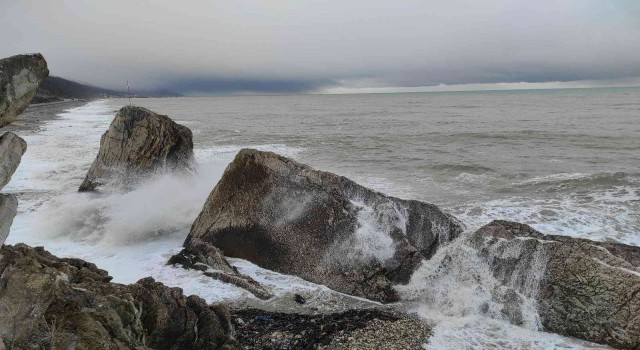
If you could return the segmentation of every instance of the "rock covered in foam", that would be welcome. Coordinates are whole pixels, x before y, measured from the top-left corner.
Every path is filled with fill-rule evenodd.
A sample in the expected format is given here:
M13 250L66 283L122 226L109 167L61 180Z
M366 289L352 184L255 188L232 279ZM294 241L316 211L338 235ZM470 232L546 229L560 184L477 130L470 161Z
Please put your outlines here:
M119 110L107 131L102 135L98 154L78 191L93 191L102 186L128 189L150 175L168 172L192 172L194 163L192 133L187 127L177 124L167 116L157 114L145 108L132 106L126 106Z
M180 288L169 288L148 277L130 285L110 283L111 278L106 271L98 269L95 265L78 259L59 259L41 248L33 248L20 244L15 246L4 246L0 251L0 325L0 343L10 349L187 349L219 349L232 350L241 348L234 339L234 331L228 310L222 305L207 305L204 300L196 296L184 296Z
M393 283L406 283L417 266L423 259L431 257L440 245L457 237L463 228L456 219L430 204L393 198L363 187L344 177L314 169L273 153L243 149L226 169L220 181L212 191L186 239L184 246L187 252L203 242L223 249L225 255L246 259L262 267L283 273L295 275L341 292L382 302L398 301L398 295L392 287Z
M554 235L545 235L526 225L507 221L493 221L473 234L471 241L480 251L492 268L495 277L503 283L514 287L520 293L537 299L537 309L545 330L612 346L617 348L634 349L640 348L640 247L608 242L597 242L585 239Z
M18 55L2 59L0 59L0 128L13 122L17 116L25 110L35 96L38 88L41 83L49 74L47 63L41 54L28 54L24 55Z
M174 265L178 265L188 269L194 269L202 271L205 275L223 282L233 284L250 292L259 298L264 300L272 298L272 294L250 277L242 274L228 262L220 250L214 246L201 242L193 241L189 250L184 249L179 253L171 257L167 264Z

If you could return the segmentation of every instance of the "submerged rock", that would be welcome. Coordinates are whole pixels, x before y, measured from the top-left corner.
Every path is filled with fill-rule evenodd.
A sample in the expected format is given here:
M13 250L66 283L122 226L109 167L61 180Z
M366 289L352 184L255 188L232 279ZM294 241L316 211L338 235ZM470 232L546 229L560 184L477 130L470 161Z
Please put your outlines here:
M206 304L204 300L196 296L184 296L180 288L169 288L148 277L130 285L110 283L111 278L106 271L98 269L95 265L78 259L59 259L41 248L33 248L20 244L15 246L4 246L0 251L0 332L0 344L9 349L30 349L34 348L61 349L220 349L230 350L241 348L234 339L234 331L228 310L223 306Z
M201 271L207 276L221 281L235 285L248 291L263 300L269 299L273 296L257 282L250 277L239 273L237 269L228 263L221 251L217 248L209 244L193 242L189 250L184 249L179 253L171 257L168 264L173 265L179 265L187 269L193 269Z
M27 147L26 141L21 138L12 132L8 132L0 136L0 190L10 181L11 177L18 167L21 161L22 156L25 152Z
M220 181L211 193L184 244L185 252L203 243L210 244L222 249L226 256L242 258L268 269L298 276L341 292L382 302L392 302L399 299L393 287L393 283L406 283L417 266L423 259L431 257L439 246L457 237L463 228L459 221L430 204L390 197L363 187L344 177L314 169L273 153L243 149L226 169Z
M526 225L507 221L494 221L480 229L470 238L472 242L485 258L493 270L494 276L504 284L512 286L522 294L537 300L537 309L545 330L594 342L606 344L617 348L632 349L640 348L640 247L608 242L597 242L585 239L554 235L545 235Z
M78 191L95 191L101 186L110 186L127 189L149 176L154 174L169 172L185 173L192 172L194 163L192 133L187 127L177 124L167 116L157 114L145 108L132 106L125 106L117 113L108 130L102 135L98 154Z
M40 84L49 74L47 63L41 54L30 54L26 55L18 55L2 59L0 59L0 128L13 122L18 115L27 108L31 101L35 96L38 88Z

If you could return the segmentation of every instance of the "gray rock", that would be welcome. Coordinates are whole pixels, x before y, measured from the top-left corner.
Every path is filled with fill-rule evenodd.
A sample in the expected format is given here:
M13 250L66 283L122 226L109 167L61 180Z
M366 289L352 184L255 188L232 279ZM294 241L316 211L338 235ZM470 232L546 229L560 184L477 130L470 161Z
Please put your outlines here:
M211 193L184 244L186 252L203 242L221 248L226 256L242 258L268 269L298 276L341 292L382 302L398 301L398 295L392 287L393 283L407 283L414 270L423 259L431 257L440 245L456 238L463 229L459 221L430 204L390 197L363 187L348 179L328 172L322 172L273 153L243 149L226 169L222 178Z
M194 163L192 133L187 127L178 124L166 116L157 114L147 109L133 106L125 106L117 113L109 128L101 137L99 152L78 191L94 191L102 187L113 187L121 189L129 189L144 179L157 174L168 172L176 172L183 173L192 172Z
M495 277L503 283L514 287L521 293L535 298L544 330L612 346L617 348L632 349L640 348L640 247L608 242L600 242L558 235L545 235L526 225L507 221L494 221L480 229L470 239L492 267Z
M10 181L11 177L20 163L22 155L26 152L27 145L25 141L12 132L8 132L0 136L0 190Z
M17 213L18 200L15 195L9 194L0 194L0 248L4 243L8 236L13 220Z
M184 249L179 253L171 257L167 264L174 265L179 265L187 269L193 269L202 271L205 275L223 282L233 284L250 292L262 300L270 299L273 295L269 292L257 282L250 277L242 274L226 260L221 251L217 248L211 245L202 242L198 243L194 241L191 245L189 250Z
M49 75L47 63L41 54L30 54L26 55L18 55L2 59L0 59L0 128L13 122L20 113L25 110L35 96L40 83Z
M5 246L0 249L0 330L0 336L8 349L156 349L160 350L179 349L189 350L204 349L236 350L241 348L234 338L235 334L228 309L222 305L209 305L202 299L196 296L185 296L180 288L169 288L148 277L130 285L110 283L111 278L106 271L98 269L95 265L78 259L63 259L55 257L42 248L32 248L22 244L14 246Z

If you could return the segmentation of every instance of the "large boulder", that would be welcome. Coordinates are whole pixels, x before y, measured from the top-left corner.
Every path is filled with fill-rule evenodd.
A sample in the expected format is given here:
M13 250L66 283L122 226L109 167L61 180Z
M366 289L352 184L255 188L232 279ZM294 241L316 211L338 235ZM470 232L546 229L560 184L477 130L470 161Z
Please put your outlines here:
M193 250L203 244L210 244L223 250L226 256L246 259L264 268L298 276L341 292L382 302L398 301L398 295L392 286L396 283L406 283L417 266L423 259L431 257L440 246L457 237L464 230L460 222L431 204L390 197L363 187L344 177L314 169L273 153L244 149L239 152L207 199L184 244L185 251Z
M29 54L27 55L18 55L2 59L0 59L0 127L12 123L19 114L25 110L35 96L40 83L49 75L47 63L41 54Z
M0 190L10 181L11 177L19 165L21 161L22 156L25 152L27 147L26 141L21 138L12 132L8 132L0 136Z
M234 331L228 309L221 305L207 305L204 300L196 296L184 296L180 288L169 288L148 277L130 285L122 285L108 282L112 279L107 272L79 259L60 259L40 248L33 248L20 244L15 246L4 246L0 251L0 343L10 349L156 349L160 350L179 349L241 349L234 338Z
M507 221L493 221L473 234L471 241L490 265L496 278L504 284L512 287L522 294L533 297L537 302L537 308L544 330L625 349L640 349L640 247L608 242L600 242L558 235L545 235L526 225Z
M107 131L102 135L98 154L78 191L95 191L101 186L123 188L129 188L149 176L160 173L171 172L192 172L194 163L192 133L187 127L177 124L167 116L157 114L145 108L133 106L126 106L119 110Z

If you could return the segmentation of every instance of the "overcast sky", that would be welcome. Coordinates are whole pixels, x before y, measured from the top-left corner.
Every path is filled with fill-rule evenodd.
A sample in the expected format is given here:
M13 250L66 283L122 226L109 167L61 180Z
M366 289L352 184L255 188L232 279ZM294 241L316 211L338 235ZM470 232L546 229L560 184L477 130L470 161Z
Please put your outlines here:
M397 88L403 89L443 84L537 83L586 81L590 84L636 84L640 75L640 0L365 0L314 1L298 0L146 0L65 1L51 0L0 0L0 57L27 52L42 52L49 63L51 74L110 88L123 89L128 79L134 89L167 89L187 94L254 92L262 93L348 91Z

